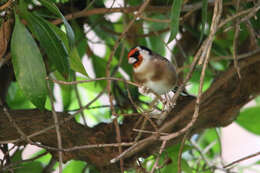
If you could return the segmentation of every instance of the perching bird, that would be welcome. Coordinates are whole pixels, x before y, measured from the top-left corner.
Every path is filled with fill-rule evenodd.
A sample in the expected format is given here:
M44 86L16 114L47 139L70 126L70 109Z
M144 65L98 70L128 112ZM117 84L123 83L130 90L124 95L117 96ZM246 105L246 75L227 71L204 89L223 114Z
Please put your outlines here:
M150 89L156 93L160 95L168 93L168 92L176 89L178 76L177 75L176 70L173 64L165 58L147 48L143 46L136 46L129 51L128 56L128 63L133 65L133 69L134 73L133 72L134 79L136 82Z

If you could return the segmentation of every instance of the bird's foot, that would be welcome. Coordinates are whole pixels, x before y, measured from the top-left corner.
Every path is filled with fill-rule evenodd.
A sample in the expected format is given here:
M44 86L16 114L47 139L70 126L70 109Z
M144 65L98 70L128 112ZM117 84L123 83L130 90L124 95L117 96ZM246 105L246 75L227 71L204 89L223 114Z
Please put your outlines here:
M157 111L154 111L150 113L150 118L156 119L157 120L161 119L161 112Z
M169 111L174 108L175 104L172 103L172 101L171 97L167 94L165 94L165 98L162 103L163 103L163 109L162 109L165 113L165 111Z
M142 86L138 88L140 93L144 95L146 95L150 93L152 91L147 87L142 85Z

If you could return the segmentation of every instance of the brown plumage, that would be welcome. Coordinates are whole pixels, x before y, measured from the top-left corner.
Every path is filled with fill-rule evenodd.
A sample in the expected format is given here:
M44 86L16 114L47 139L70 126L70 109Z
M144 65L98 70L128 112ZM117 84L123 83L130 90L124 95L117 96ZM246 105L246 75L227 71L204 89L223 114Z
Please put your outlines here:
M174 65L169 61L165 58L153 52L149 49L143 46L137 46L129 51L128 58L128 63L133 64L134 74L134 80L140 84L141 84L157 93L158 95L164 94L175 88L177 80L177 74Z

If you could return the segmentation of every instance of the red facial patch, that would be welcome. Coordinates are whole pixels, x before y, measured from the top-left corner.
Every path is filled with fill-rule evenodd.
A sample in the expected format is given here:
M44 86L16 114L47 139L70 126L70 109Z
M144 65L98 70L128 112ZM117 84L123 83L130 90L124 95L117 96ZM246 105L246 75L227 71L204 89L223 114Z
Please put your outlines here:
M134 68L138 67L141 63L143 59L143 58L139 53L138 57L138 61L134 64L133 63Z
M138 56L136 57L136 54L135 56L134 54L139 51L137 48L135 48L131 50L130 51L128 54L128 60L130 57L134 57L138 58L136 59L138 59L136 63L133 64L134 68L138 67L141 63L143 59L142 55L138 54Z
M136 48L131 50L130 51L128 54L128 59L137 51L139 50Z

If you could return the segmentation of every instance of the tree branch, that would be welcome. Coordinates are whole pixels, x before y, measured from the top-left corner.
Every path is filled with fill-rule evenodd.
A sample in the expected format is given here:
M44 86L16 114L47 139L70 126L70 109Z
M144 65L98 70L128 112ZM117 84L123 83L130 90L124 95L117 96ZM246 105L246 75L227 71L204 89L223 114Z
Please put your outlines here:
M127 150L127 145L137 145L134 150L130 150L124 157L125 168L135 163L135 156L144 157L149 155L161 147L161 142L156 138L154 134L144 134L145 137L135 143L131 143L135 138L137 134L134 130L138 116L129 116L125 117L124 122L128 122L120 125L121 139L126 145L117 144L113 145L105 145L101 148L99 144L111 144L116 143L116 139L115 128L113 124L108 124L102 123L92 128L81 125L72 120L63 122L71 114L65 113L57 113L58 121L64 123L60 125L61 136L63 143L63 148L66 149L77 146L79 150L72 150L63 152L63 157L64 161L72 159L84 160L100 169L104 172L119 172L120 168L119 163L110 164L110 160L119 156L118 145L122 146L123 151ZM226 126L235 120L241 107L247 103L251 96L260 93L260 83L259 79L260 73L260 52L245 59L239 60L241 75L246 77L239 80L236 74L236 69L231 65L229 69L218 76L207 91L202 94L199 115L197 120L190 131L190 135L201 131L207 128ZM49 126L53 125L53 120L51 111L42 111L35 109L31 110L7 110L10 114L22 131L28 136ZM178 131L187 125L191 121L195 105L195 100L188 97L179 97L175 107L168 115L166 120L159 128L158 133L173 133ZM8 120L5 115L3 109L0 109L0 142L15 140L21 136ZM49 130L41 134L29 138L34 142L39 142L44 145L58 148L57 139L55 128L50 128ZM182 135L167 142L168 145L179 143L183 136ZM53 150L51 152L56 159L58 158L58 152ZM82 145L92 145L92 148L83 149ZM150 124L145 130L154 130ZM24 144L24 141L17 144L20 145Z

